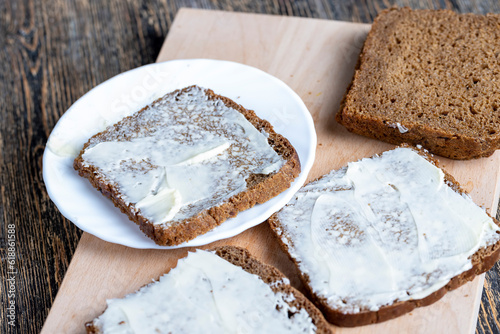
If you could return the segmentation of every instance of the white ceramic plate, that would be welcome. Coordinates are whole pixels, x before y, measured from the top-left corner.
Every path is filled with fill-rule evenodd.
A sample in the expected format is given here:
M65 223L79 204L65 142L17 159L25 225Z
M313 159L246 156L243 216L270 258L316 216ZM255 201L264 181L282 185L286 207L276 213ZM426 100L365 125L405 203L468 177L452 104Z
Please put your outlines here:
M115 76L91 90L72 105L60 119L50 135L43 157L43 175L48 193L62 214L83 230L107 241L135 248L173 248L203 245L236 235L264 221L272 214L284 206L304 183L314 161L317 139L312 118L303 102L296 93L280 80L256 68L232 62L203 59L169 61L143 66ZM302 171L289 189L267 202L240 213L234 218L228 220L213 230L190 241L174 247L159 246L143 234L138 227L123 214L106 198L93 188L88 180L79 176L72 166L74 159L89 138L124 117L137 111L157 98L176 89L187 87L194 84L211 89L216 93L230 98L247 108L255 111L258 116L269 121L277 132L288 138L297 151L301 162Z

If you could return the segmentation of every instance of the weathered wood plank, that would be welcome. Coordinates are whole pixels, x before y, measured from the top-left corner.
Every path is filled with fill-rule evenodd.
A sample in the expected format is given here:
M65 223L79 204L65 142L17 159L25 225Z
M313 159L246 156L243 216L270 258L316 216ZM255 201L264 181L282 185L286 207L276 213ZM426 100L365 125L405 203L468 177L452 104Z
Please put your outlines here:
M449 8L461 12L473 12L477 13L500 12L500 4L497 0L479 1L448 0L394 1L381 0L369 2L357 0L352 2L325 0L284 1L280 0L246 1L163 0L144 3L115 0L105 2L85 1L61 1L8 0L0 2L0 213L2 224L0 232L0 244L2 263L0 274L2 278L0 300L1 305L7 305L7 225L16 224L16 260L17 316L15 330L8 326L5 312L0 312L0 332L38 333L44 321L82 233L72 224L61 216L45 192L41 170L41 159L46 139L58 119L71 104L92 87L121 72L154 61L167 34L177 10L181 7L188 7L311 17L370 23L379 11L394 4L416 8ZM478 323L478 333L500 332L498 321L500 310L500 287L496 284L500 279L499 264L489 272Z

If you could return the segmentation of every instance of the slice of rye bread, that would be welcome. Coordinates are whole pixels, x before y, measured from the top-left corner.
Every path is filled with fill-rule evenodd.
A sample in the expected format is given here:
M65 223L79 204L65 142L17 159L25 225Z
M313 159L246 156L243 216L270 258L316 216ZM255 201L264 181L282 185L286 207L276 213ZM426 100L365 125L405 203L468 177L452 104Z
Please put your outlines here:
M357 64L354 77L342 101L336 120L350 131L362 135L395 144L407 143L421 145L432 153L454 159L468 159L489 156L500 147L500 105L498 93L500 89L500 68L498 60L500 45L500 15L489 14L485 16L470 14L457 14L448 10L417 10L392 8L381 12L374 22L365 42Z
M292 215L292 224L280 218L280 214L286 210L293 210L298 198L308 191L322 193L341 191L350 188L346 185L340 186L331 184L324 187L321 182L328 182L343 175L348 168L345 167L337 171L333 171L311 182L302 188L290 202L280 211L271 216L268 221L281 246L295 264L300 273L300 277L306 287L308 296L323 313L329 322L336 325L346 327L352 327L382 322L395 318L411 311L417 307L427 306L439 300L449 291L457 288L490 269L500 257L500 232L498 228L500 222L486 213L487 219L491 219L492 232L490 238L471 255L467 259L471 263L457 274L450 278L437 289L427 294L416 293L414 297L396 299L379 306L378 309L370 309L357 305L352 305L356 310L355 312L342 310L331 306L326 297L317 292L317 288L312 286L311 273L313 269L307 267L307 258L313 255L312 251L307 254L299 254L298 248L304 242L297 237L304 214L312 216L312 208L308 210L296 208ZM330 219L331 225L321 238L321 243L327 244L339 236L331 237L338 231L349 236L350 226L332 215ZM450 174L443 170L444 184L450 187L452 191L472 202L466 192ZM392 231L389 224L387 229L377 230L380 235L389 234L397 235L395 244L402 243L410 243L404 233L404 228ZM425 151L404 145L400 148L411 149L437 167L439 163ZM354 298L344 296L335 298L342 307L348 305ZM369 272L356 277L350 277L354 280L374 276L374 272ZM385 213L390 215L399 211L394 210ZM372 201L371 206L372 210L377 210ZM452 243L451 248L460 246ZM347 240L347 244L351 245L355 244ZM335 277L331 281L331 284L335 284ZM456 227L451 225L447 231ZM424 234L420 238L429 238ZM401 260L400 265L406 263ZM374 178L378 176L368 176Z
M309 316L316 328L315 333L332 333L330 326L321 313L304 295L290 285L288 280L279 270L272 266L264 263L252 256L248 250L234 246L222 246L210 250L221 258L251 274L258 276L261 280L269 286L274 293L290 297L282 298L290 307L288 318L292 318L296 314L304 310ZM98 334L102 332L96 320L86 323L86 327L87 333ZM255 314L249 313L248 317L255 316ZM201 329L205 324L199 323ZM235 300L240 296L234 296ZM167 330L168 333L168 327L161 330ZM252 317L247 320L252 321Z
M287 139L275 132L272 126L269 122L258 117L252 110L248 110L226 97L215 94L212 90L191 86L181 90L177 90L164 96L143 109L90 138L74 161L74 168L78 171L79 175L88 179L94 187L107 197L111 199L114 204L133 221L138 224L141 230L157 244L170 246L183 243L209 231L231 217L235 217L238 213L252 207L256 204L264 203L289 188L290 184L300 173L300 162L297 152ZM89 147L97 143L116 140L123 141L130 140L132 136L122 131L122 126L150 127L150 124L142 124L138 120L144 112L156 104L161 104L166 98L174 96L176 98L202 89L208 101L219 101L228 107L242 114L257 130L265 135L270 146L285 162L279 171L268 174L250 174L246 180L246 190L238 193L222 201L217 202L212 206L204 209L190 217L177 221L172 221L161 224L156 224L142 214L140 209L136 208L134 203L124 201L119 187L112 183L93 164L86 164L82 156Z

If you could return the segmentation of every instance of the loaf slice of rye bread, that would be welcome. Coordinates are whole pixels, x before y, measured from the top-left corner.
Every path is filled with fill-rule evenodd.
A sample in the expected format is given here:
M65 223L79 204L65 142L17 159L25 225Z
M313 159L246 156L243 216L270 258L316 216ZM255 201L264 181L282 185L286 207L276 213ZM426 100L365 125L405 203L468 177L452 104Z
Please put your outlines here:
M125 118L116 124L93 136L84 146L79 155L74 161L74 168L78 171L79 175L88 179L94 187L107 197L124 213L134 222L138 224L141 230L157 244L169 246L181 244L209 231L231 217L235 217L240 212L252 207L256 204L264 203L289 188L290 184L300 173L300 162L297 152L287 139L274 131L273 127L269 122L258 117L252 110L248 110L230 99L216 94L211 89L204 89L197 86L192 86L172 92L157 100L131 116ZM155 128L167 126L170 124L152 124L141 119L141 115L170 98L177 99L203 90L206 100L224 104L225 106L242 114L257 130L265 135L270 146L284 162L282 166L278 171L267 174L249 174L246 179L246 189L232 196L221 201L214 200L214 206L203 208L192 216L184 219L158 224L147 218L135 204L124 200L121 188L94 165L86 162L82 156L90 148L102 142L117 141L125 141L134 139L134 134L125 132L122 128L135 128L136 132L145 131L147 136L155 136ZM190 138L196 135L189 131L179 134L179 138L185 136ZM160 110L155 114L172 112L170 110ZM140 173L143 166L139 164L136 168ZM214 134L219 130L213 129ZM198 191L195 187L191 191ZM225 134L229 136L234 134Z
M449 291L457 288L490 269L500 257L500 222L485 213L492 226L488 239L468 258L469 263L454 276L447 279L437 290L427 293L407 291L401 299L395 298L373 310L360 304L358 297L347 294L342 296L332 295L329 303L328 293L317 292L323 287L313 286L311 275L316 274L318 267L314 268L307 264L314 254L320 254L333 263L338 263L338 259L326 256L323 250L309 251L305 254L302 248L305 240L312 238L312 226L305 222L312 213L316 198L322 194L340 192L350 189L349 185L338 181L346 172L347 166L339 170L331 172L304 186L284 208L270 217L268 221L281 246L299 270L301 279L306 287L308 296L323 313L329 322L338 326L351 327L383 322L395 318L411 311L417 307L427 306L439 300ZM323 245L335 242L353 246L357 245L349 237L354 236L354 239L361 240L360 235L371 234L366 231L360 231L349 222L349 213L343 216L339 212L329 217L328 226L319 239ZM382 223L372 229L382 239L388 247L396 247L400 244L411 244L408 232L404 227L397 229L397 223L391 223L391 215L403 217L396 207L392 210L377 211ZM453 177L443 170L444 184L468 201L473 202ZM368 271L363 274L348 274L348 280L356 280L356 284L363 284L363 280L369 279L378 273ZM426 152L403 145L400 149L411 149L437 167L439 163ZM313 199L308 209L295 206L309 194ZM368 205L374 213L381 207L372 199ZM323 277L325 283L334 285L338 277ZM423 240L432 240L433 236L428 236L424 233L418 237L417 245ZM458 226L445 226L446 231L458 230ZM388 241L387 236L396 236L394 242ZM435 203L437 208L447 206L443 203ZM436 273L431 271L425 279L427 280ZM358 253L360 259L371 255ZM377 175L369 174L367 178L378 178ZM382 282L387 273L381 271ZM461 247L457 244L451 244L450 248ZM378 155L366 160L379 159ZM398 163L394 163L394 172L398 167ZM333 308L332 303L341 306ZM398 263L403 267L403 260ZM442 224L438 220L434 224ZM439 243L442 239L434 239ZM395 189L394 185L387 184ZM413 292L415 297L410 297Z
M219 257L251 274L258 276L263 282L269 286L274 293L289 296L282 299L291 307L288 318L293 318L295 315L303 310L307 313L316 328L315 333L332 333L330 326L326 321L320 311L301 293L290 285L288 280L279 270L272 266L264 263L252 256L248 250L234 246L223 246L209 250L215 253ZM100 328L99 323L96 320L86 323L87 333L97 334L104 333ZM171 333L168 328L160 328L159 332ZM199 323L200 331L204 328L204 323ZM254 315L248 314L250 324ZM241 296L233 296L237 299Z
M500 147L500 69L499 62L500 38L500 15L489 14L484 16L471 14L457 14L448 10L417 10L392 8L381 12L374 22L362 49L353 79L342 101L336 120L351 132L395 144L407 143L421 145L432 153L454 159L469 159L488 156Z

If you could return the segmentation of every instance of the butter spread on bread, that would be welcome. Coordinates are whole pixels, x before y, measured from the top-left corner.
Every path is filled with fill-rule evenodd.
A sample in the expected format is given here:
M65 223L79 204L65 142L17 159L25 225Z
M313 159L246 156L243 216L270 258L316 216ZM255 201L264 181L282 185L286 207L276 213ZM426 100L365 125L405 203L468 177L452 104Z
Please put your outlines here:
M269 123L225 97L215 95L212 91L195 86L168 94L135 114L122 120L89 140L75 160L74 167L117 206L139 225L144 232L160 245L175 245L204 233L231 217L257 203L263 203L288 188L290 184L300 171L300 165L296 151L287 140L275 132Z
M147 219L156 224L189 218L199 211L210 207L246 189L245 179L251 174L268 174L278 171L285 162L269 145L265 136L260 132L239 112L219 101L208 100L203 89L191 89L189 94L171 96L156 103L142 113L140 122L146 125L136 130L135 122L119 129L128 135L134 132L134 138L122 142L120 137L90 145L82 155L85 164L94 166L120 188L123 201L135 203ZM155 124L153 134L147 124ZM172 112L157 112L169 108Z
M333 315L326 319L341 325L363 325L362 316L359 321L355 319L355 314L376 312L396 303L423 299L449 284L450 280L473 268L474 254L493 245L498 249L499 228L495 220L473 202L470 197L460 190L453 179L415 150L405 147L400 147L377 156L351 163L347 167L334 171L303 187L285 207L270 219L271 225L291 257L295 261L307 284L315 295ZM351 323L342 318L346 314L353 315ZM378 321L376 316L371 319L368 323ZM498 258L498 251L493 255Z
M87 325L88 331L92 333L305 333L328 332L326 323L319 312L311 305L313 312L309 311L303 304L296 304L297 300L311 304L295 289L293 294L283 290L277 290L277 286L289 285L285 277L267 284L272 277L261 278L258 274L247 272L261 265L256 262L245 268L227 261L249 263L247 260L237 258L248 253L233 247L225 247L224 252L230 260L223 259L224 255L217 256L214 252L199 250L189 253L187 257L179 260L177 266L158 280L123 298L108 300L106 309L103 314ZM320 331L314 323L318 323Z

